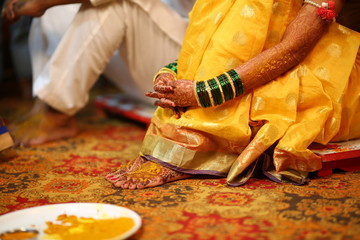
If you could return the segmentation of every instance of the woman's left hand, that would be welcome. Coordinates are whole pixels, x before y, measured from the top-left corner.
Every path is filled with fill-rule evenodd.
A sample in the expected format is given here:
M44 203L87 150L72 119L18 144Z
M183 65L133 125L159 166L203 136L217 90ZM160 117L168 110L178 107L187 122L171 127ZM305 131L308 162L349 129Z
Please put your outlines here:
M166 108L185 107L198 106L198 104L195 96L194 87L194 81L188 80L176 80L167 82L167 87L164 86L164 83L154 85L154 92L146 92L146 96L159 99L154 104L161 107Z

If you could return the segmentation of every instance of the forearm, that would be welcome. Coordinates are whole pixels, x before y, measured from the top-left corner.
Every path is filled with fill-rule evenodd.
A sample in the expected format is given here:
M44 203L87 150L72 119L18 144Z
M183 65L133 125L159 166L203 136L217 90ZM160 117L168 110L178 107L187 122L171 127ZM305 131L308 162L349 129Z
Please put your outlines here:
M241 65L235 68L241 79L245 92L261 86L278 77L300 63L306 56L308 54L327 28L328 23L320 18L316 13L316 8L309 5L304 5L295 19L288 27L281 42L273 47L265 51Z
M77 3L86 3L90 1L88 0L36 0L37 4L44 10L48 9L49 8L54 6L61 5Z
M11 22L14 22L22 16L27 16L38 17L42 16L47 9L54 6L59 5L69 4L76 3L86 3L90 0L6 0L3 7L2 13L2 17L6 19Z
M264 51L258 55L237 67L211 79L204 81L195 81L195 89L198 105L204 107L216 106L241 95L265 84L275 79L300 63L308 54L326 30L329 23L335 15L333 2L322 7L320 0L314 0L304 5L300 10L296 17L287 28L283 37L280 43ZM341 0L335 0L336 11L340 11L342 4Z

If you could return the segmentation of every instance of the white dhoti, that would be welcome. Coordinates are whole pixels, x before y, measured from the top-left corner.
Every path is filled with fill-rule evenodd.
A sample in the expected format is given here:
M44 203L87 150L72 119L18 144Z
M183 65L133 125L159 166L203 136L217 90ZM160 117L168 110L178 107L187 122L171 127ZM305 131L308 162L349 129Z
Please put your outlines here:
M34 75L34 82L33 91L36 96L57 110L70 115L74 114L87 103L89 96L89 91L102 72L126 93L139 100L149 103L153 101L145 97L145 92L152 89L152 78L159 68L176 59L179 52L187 24L187 21L168 6L159 0L114 0L95 7L89 4L83 4L69 26L55 51L50 58L52 48L48 47L46 56L36 55L36 48L32 50ZM73 17L71 13L65 16L54 15L57 21L65 21L63 28ZM32 29L31 37L37 36L36 29ZM44 52L44 46L38 45L38 49ZM30 41L33 46L37 41ZM61 12L55 8L50 10ZM60 8L68 6L57 6Z

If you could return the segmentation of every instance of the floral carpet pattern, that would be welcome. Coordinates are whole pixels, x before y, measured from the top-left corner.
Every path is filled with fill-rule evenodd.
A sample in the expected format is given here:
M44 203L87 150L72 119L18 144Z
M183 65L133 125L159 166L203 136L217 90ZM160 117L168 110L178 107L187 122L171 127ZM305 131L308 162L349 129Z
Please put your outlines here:
M224 179L188 179L166 184L159 187L141 190L123 190L115 188L104 179L104 175L137 156L141 143L146 131L145 127L123 119L105 117L89 121L85 118L80 119L81 133L73 138L39 146L11 149L0 153L0 215L26 208L43 205L70 202L85 202L108 203L129 208L135 211L141 216L143 223L142 227L131 239L203 240L214 239L244 239L248 240L275 239L360 239L360 172L337 172L330 176L322 177L313 177L309 184L301 186L276 183L261 177L252 179L242 187L227 187Z

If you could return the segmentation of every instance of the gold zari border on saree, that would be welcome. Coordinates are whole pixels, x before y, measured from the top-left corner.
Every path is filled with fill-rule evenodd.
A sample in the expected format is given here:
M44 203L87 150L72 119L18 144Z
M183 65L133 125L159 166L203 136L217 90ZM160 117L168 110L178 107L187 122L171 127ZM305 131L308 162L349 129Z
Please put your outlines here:
M167 165L174 169L184 172L198 174L206 174L220 176L226 176L230 169L232 164L237 159L238 155L234 153L224 152L202 152L189 149L170 140L154 135L146 135L142 146L141 153L144 155L149 155L159 160L165 164L162 165Z

